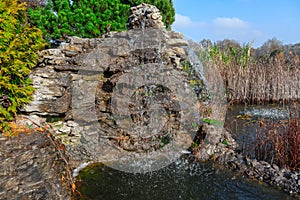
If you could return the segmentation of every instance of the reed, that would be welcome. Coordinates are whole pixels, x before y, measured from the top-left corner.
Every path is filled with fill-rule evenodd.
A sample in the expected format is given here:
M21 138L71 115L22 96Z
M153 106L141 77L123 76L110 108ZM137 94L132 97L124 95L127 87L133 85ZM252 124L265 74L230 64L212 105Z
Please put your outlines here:
M205 49L200 50L200 59L206 68L217 68L222 77L227 96L227 101L231 103L236 102L240 102L249 104L253 103L272 102L284 102L292 100L300 100L300 67L298 62L291 62L281 54L257 58L251 56L251 44L247 44L240 48L229 47L222 49L216 46L211 46Z
M300 170L300 121L299 114L297 110L297 106L294 102L291 106L290 114L290 118L286 121L282 120L278 122L271 121L270 123L263 123L260 128L257 132L257 139L254 145L254 151L256 159L260 160L264 160L272 164L274 163L280 167L288 168L294 170Z
M228 101L236 101L250 103L273 102L286 102L292 100L296 100L300 99L300 82L299 78L300 74L300 67L292 67L284 65L284 63L275 61L267 63L260 61L248 63L246 67L242 69L235 68L228 70L224 70L224 79L227 84L227 89L229 92L227 97Z

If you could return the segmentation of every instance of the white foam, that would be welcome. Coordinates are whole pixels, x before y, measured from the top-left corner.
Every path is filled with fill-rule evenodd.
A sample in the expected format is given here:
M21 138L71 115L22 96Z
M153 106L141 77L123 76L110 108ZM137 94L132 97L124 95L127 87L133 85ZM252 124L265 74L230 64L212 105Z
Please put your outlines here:
M87 163L83 163L79 165L76 169L74 169L73 173L73 177L77 177L80 171L90 164L90 162L85 162Z
M191 154L191 152L187 150L182 150L181 153L186 154Z

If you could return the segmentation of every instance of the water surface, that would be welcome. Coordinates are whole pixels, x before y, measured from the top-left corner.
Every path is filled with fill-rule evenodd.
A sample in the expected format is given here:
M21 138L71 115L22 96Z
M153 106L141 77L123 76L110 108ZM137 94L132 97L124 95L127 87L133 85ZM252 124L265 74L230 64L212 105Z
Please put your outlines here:
M270 199L275 200L294 199L280 190L279 190L264 184L260 184L255 181L247 180L233 172L223 169L209 162L203 163L187 161L190 159L182 157L176 162L163 169L149 173L143 174L137 174L127 173L109 168L101 164L95 165L82 171L79 176L79 187L82 197L77 196L75 199L95 199L116 200L120 199L125 200L138 200L143 199L147 200L190 199L226 199L231 200L238 199L245 200L249 199L262 200Z
M210 162L201 163L192 161L187 156L183 156L172 164L160 170L144 174L135 174L123 172L113 169L101 164L95 164L85 169L79 174L78 180L78 188L82 195L74 197L77 199L132 200L148 200L188 199L190 200L197 199L206 200L216 199L233 200L237 199L244 200L281 200L296 199L281 190L260 182L243 178L242 176L236 173L220 167ZM266 106L251 106L235 105L228 110L226 118L225 126L230 129L234 137L242 147L246 140L247 148L251 149L251 142L255 141L256 137L255 133L260 127L260 120L285 120L289 116L286 107L270 105Z

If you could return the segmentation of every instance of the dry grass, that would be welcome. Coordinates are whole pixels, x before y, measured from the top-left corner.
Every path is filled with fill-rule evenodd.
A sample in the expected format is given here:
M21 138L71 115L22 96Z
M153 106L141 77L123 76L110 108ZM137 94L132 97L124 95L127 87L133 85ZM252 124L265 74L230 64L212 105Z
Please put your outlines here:
M277 56L273 57L268 56L257 59L250 55L251 49L251 45L246 45L241 48L236 48L228 47L227 49L223 50L215 46L200 50L200 58L205 68L214 71L216 70L220 73L223 80L223 84L227 94L227 101L231 103L234 102L241 102L249 104L253 103L270 102L283 102L293 100L300 100L300 64L296 58L285 57L281 53ZM218 79L220 79L218 74L211 77L215 80L217 80L214 84L220 85Z
M265 62L261 61L248 63L246 67L240 67L220 68L222 76L224 80L228 94L227 99L229 102L234 101L248 103L275 102L286 102L292 100L296 100L300 99L300 66L293 66L285 65L284 62L275 60L271 62Z

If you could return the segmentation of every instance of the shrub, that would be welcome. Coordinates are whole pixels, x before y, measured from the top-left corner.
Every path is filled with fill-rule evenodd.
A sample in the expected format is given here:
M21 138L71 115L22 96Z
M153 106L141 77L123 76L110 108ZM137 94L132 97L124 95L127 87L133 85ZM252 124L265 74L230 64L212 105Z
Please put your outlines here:
M21 106L30 101L34 89L31 85L31 81L28 77L31 68L36 65L36 62L38 58L37 51L43 48L44 44L44 40L42 38L42 31L34 27L31 27L27 20L26 11L26 4L24 3L18 4L17 0L2 0L0 3L0 66L1 64L0 73L0 132L6 131L8 128L8 122L14 118Z
M126 25L129 9L129 5L122 4L119 0L75 0L71 1L67 0L49 0L45 7L36 7L36 9L29 8L28 11L31 23L35 25L43 31L44 35L47 40L56 39L65 40L67 36L75 36L91 38L98 37L109 31L118 31L126 29Z
M29 8L34 8L44 6L46 5L46 0L20 0L17 2L26 2L26 7Z

